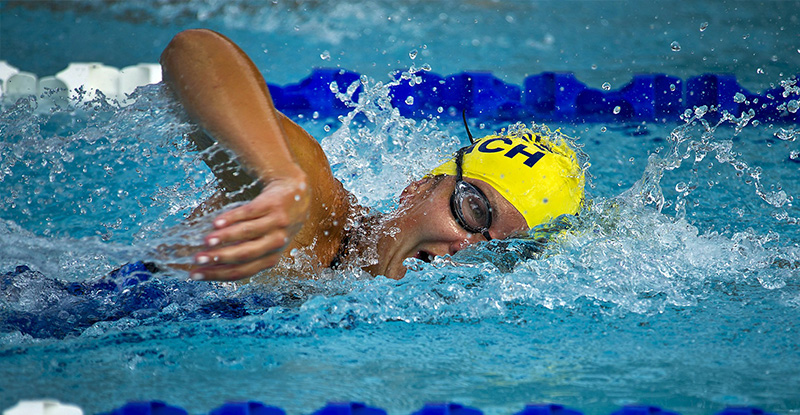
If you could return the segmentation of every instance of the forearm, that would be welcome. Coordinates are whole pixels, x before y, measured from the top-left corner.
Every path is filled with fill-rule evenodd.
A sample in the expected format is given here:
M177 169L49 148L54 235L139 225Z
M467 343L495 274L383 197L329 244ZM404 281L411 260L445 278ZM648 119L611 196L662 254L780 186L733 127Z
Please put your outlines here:
M173 39L162 54L161 61L165 81L178 97L192 119L209 134L236 153L247 168L265 182L277 179L288 178L304 180L305 175L293 158L277 112L274 107L264 80L250 59L233 43L222 35L206 30L193 30L180 33Z

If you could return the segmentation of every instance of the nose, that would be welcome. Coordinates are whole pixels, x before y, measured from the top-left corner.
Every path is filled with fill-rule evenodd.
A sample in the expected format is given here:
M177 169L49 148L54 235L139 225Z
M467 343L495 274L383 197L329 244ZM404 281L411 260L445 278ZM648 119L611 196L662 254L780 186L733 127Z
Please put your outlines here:
M449 254L453 255L464 248L468 246L483 240L483 238L479 235L474 234L470 234L468 237L461 239L456 240L450 243L449 250Z

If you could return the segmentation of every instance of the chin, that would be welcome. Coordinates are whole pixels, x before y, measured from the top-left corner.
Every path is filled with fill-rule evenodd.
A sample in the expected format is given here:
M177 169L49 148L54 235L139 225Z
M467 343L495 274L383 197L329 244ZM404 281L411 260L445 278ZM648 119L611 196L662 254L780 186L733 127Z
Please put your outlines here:
M402 279L405 275L408 269L400 263L401 264L392 264L396 266L389 265L383 274L388 278L396 280Z

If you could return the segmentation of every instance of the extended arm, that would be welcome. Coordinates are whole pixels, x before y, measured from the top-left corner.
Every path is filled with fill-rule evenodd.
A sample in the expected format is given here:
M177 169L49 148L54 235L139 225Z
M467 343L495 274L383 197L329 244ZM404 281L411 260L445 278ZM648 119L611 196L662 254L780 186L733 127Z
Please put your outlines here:
M235 152L248 171L264 185L263 191L249 203L220 215L214 221L215 231L205 237L207 250L194 256L197 267L192 272L192 277L221 280L240 279L275 265L286 248L312 245L324 231L340 234L340 230L327 228L326 218L331 208L347 209L345 192L333 177L325 157L316 141L301 128L275 110L265 82L251 60L232 41L217 33L206 30L189 30L176 35L162 54L161 61L165 81L178 97L190 116L208 135Z

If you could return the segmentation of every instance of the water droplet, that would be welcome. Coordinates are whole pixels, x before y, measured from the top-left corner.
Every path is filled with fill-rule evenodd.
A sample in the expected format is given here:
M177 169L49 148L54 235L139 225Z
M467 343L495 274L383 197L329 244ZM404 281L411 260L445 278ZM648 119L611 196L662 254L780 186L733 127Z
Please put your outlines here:
M331 130L331 129L330 125L325 125L323 128L325 132L330 132Z
M707 113L708 109L708 107L704 105L703 106L697 107L694 109L694 113L696 117L701 118Z
M676 85L674 84L670 84L670 87L669 87L671 91L675 91L676 89Z
M506 15L505 20L509 23L513 23L514 21L514 17L510 15Z
M606 132L607 130L608 129L604 126L602 127L601 127L600 131L602 132Z
M414 49L409 52L409 57L413 60L417 57L418 51L415 49Z
M750 36L750 34L746 34L741 37L745 40L749 38Z
M681 46L680 45L677 41L673 41L670 45L672 51L677 52L681 50Z
M737 92L734 97L734 102L739 103L743 103L746 99L745 95L739 92Z
M329 86L331 92L335 94L339 92L339 90L338 85L336 81L332 81Z
M687 184L683 182L680 182L675 185L675 191L679 192L681 193L686 191L688 187L688 185Z
M320 57L322 60L329 61L331 57L330 53L327 49L320 54Z
M601 88L606 91L609 91L611 88L611 84L608 82L606 82L602 84Z
M295 195L294 198L295 201L300 201L301 198L300 195Z
M792 100L788 102L787 106L787 110L791 113L797 113L800 108L800 101L796 100Z
M431 71L432 69L430 65L428 64L423 64L421 68L424 71Z
M620 106L616 106L613 110L614 115L615 114L619 114L621 110L621 107Z
M440 106L437 108L437 112L439 113L443 113L444 109L444 108Z
M709 24L706 20L705 22L701 23L699 30L702 32L702 31L706 30Z
M760 74L764 74L764 70L761 68L757 68L757 73Z
M405 103L408 105L413 105L414 101L414 100L413 96L409 96L405 99Z
M595 64L592 64L591 67L592 70L595 70L599 67Z

